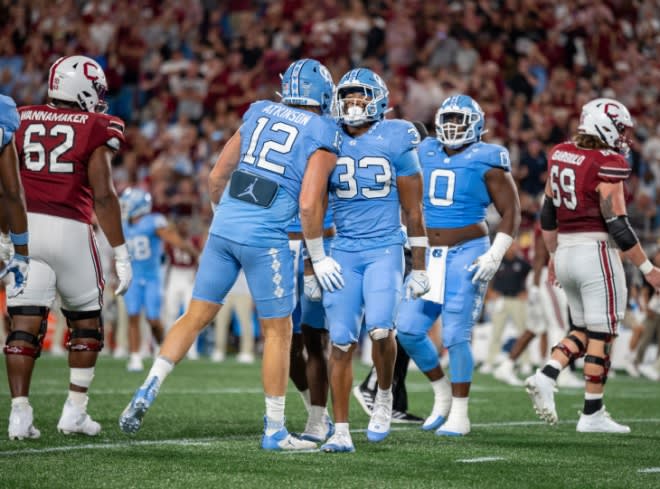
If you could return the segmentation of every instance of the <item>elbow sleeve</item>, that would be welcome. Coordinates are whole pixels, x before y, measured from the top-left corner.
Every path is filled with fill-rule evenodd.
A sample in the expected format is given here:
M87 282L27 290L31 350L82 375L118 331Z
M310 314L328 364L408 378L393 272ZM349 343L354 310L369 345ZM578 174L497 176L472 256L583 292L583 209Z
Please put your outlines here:
M557 229L556 209L551 199L546 196L545 195L544 199L540 217L541 224L541 228L546 231L552 231Z
M621 215L606 221L607 228L609 233L619 248L624 252L632 248L639 242L635 232L630 225L627 215Z

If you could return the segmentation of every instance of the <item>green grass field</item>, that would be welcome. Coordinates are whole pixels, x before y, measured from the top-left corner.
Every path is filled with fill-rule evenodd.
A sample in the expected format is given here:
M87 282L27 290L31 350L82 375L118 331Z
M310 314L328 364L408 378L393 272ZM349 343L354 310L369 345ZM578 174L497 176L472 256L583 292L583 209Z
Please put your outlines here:
M183 361L169 377L137 436L130 437L120 432L116 419L145 375L126 373L124 360L100 359L88 410L104 427L98 438L59 435L55 428L65 396L69 373L64 358L40 357L33 379L31 401L42 437L33 441L7 441L5 428L10 406L4 367L1 388L0 416L3 434L0 444L0 488L211 488L327 487L332 488L552 488L660 488L660 385L619 374L608 383L606 403L615 420L631 424L631 435L576 434L577 411L582 405L582 393L576 390L560 392L557 398L560 422L555 428L539 423L522 388L507 387L489 377L476 375L470 409L472 428L470 435L461 439L446 439L421 431L418 426L395 425L390 437L380 444L367 443L364 431L369 420L353 399L351 404L353 439L357 450L355 454L292 453L266 453L259 448L264 407L258 365L244 366L229 360L223 364ZM420 372L409 373L410 411L425 416L432 405L431 389ZM292 431L302 431L306 417L300 398L292 387L287 400L288 427ZM356 367L356 380L366 373L365 367Z

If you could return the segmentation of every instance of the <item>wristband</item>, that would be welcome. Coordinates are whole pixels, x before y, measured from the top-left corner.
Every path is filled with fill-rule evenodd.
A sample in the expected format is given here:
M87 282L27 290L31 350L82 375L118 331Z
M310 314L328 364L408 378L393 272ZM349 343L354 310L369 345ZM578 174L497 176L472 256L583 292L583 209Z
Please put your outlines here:
M326 256L322 237L317 237L319 238L305 239L306 247L309 253L309 255L313 263L317 262L321 260Z
M113 248L115 257L115 259L120 260L129 260L130 258L128 248L126 244L124 242L124 244L117 246Z
M429 245L429 241L427 236L413 236L408 238L408 242L411 248L412 247L418 247L427 248Z
M491 246L489 250L491 254L495 256L501 260L504 255L513 242L513 238L509 235L502 232L498 232L495 237Z
M24 246L28 244L29 236L29 232L27 231L23 233L17 234L14 233L10 231L9 235L13 244L17 246Z
M654 267L652 263L647 258L643 263L638 266L638 268L644 276L652 271Z

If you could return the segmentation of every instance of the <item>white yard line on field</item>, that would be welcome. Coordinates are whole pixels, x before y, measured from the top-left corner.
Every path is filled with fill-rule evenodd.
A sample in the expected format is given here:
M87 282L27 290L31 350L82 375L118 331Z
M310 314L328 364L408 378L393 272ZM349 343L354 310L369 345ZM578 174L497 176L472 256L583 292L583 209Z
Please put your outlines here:
M482 457L467 459L460 459L456 460L456 462L463 463L478 463L489 462L505 460L505 458L503 457L492 456L490 457Z
M648 467L650 468L646 468L640 469L639 468L638 473L660 473L660 467Z

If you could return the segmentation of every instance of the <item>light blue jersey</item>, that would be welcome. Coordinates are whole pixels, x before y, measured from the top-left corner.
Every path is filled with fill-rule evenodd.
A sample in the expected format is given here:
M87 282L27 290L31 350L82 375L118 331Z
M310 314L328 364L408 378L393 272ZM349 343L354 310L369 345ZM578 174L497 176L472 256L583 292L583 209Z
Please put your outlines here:
M269 101L259 101L252 104L243 117L243 123L240 129L241 143L240 161L237 170L253 175L279 186L274 198L268 206L256 205L259 195L251 195L252 190L248 184L240 195L242 199L231 196L229 184L218 206L209 232L237 243L262 247L287 245L287 227L298 211L298 201L301 184L308 160L315 151L322 149L337 153L339 141L338 128L333 120L306 110L297 109L283 104Z
M161 264L161 260L163 253L163 243L161 238L157 235L157 230L167 226L166 218L162 214L156 213L151 213L138 218L136 222L132 223L124 221L123 226L124 234L129 249L134 277L146 278L151 277L160 277Z
M151 213L138 218L136 223L123 222L124 234L131 258L133 273L133 279L124 297L125 307L129 316L138 315L143 309L148 320L159 320L162 303L163 281L161 270L161 260L163 252L163 245L162 240L157 234L157 230L167 226L167 222L164 216L158 213Z
M444 273L444 296L442 305L422 299L402 301L397 314L396 323L400 343L423 372L431 371L439 365L437 350L426 334L438 317L442 317L442 343L449 350L451 380L455 383L472 382L473 358L469 345L473 327L480 315L487 285L482 282L472 284L473 272L467 268L489 249L489 238L485 236L450 246L446 251ZM435 138L426 138L419 146L418 150L424 177L424 215L427 228L454 229L485 221L488 206L492 203L485 179L486 173L495 168L510 172L509 152L502 146L480 142L474 143L455 155L449 157L440 142ZM434 259L442 258L443 249L435 247L432 251Z
M12 139L15 132L19 126L19 117L17 111L15 102L10 97L0 94L0 150L6 146Z
M345 284L342 289L322 294L328 322L331 341L339 346L357 342L363 321L368 331L378 328L393 329L395 313L402 296L403 274L404 269L403 246L405 239L401 226L397 177L414 175L421 172L415 147L420 137L412 124L399 120L384 120L373 124L369 130L356 138L343 133L340 155L330 181L330 200L334 214L337 235L331 244L331 255L341 266Z
M330 204L334 213L337 236L333 244L333 248L349 251L367 250L405 242L405 236L401 228L400 207L397 183L397 176L409 176L421 171L415 147L419 142L419 134L411 123L401 120L383 120L372 125L368 132L354 138L346 133L342 133L340 155L330 181Z
M423 171L424 181L424 214L426 226L430 228L459 228L485 220L487 209L492 201L485 184L485 174L493 168L499 168L510 173L510 161L507 149L499 145L480 142L475 143L459 153L450 157L446 153L441 143L435 138L428 137L419 145L418 152Z

